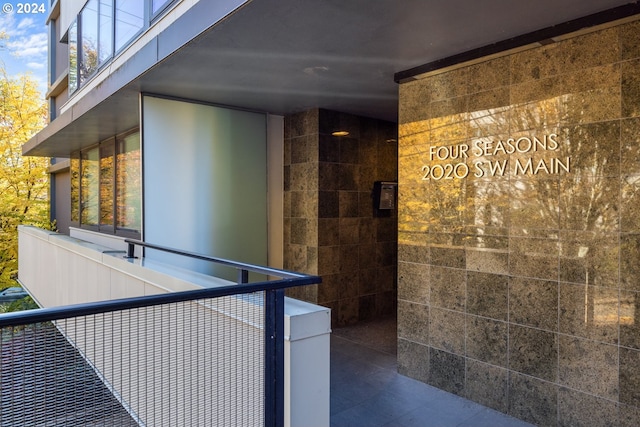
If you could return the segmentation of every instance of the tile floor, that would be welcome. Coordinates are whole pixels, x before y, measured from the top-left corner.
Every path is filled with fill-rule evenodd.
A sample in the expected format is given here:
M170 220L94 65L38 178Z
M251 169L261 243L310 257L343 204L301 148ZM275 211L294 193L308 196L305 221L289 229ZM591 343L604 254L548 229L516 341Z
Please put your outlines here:
M452 426L485 427L522 427L531 425L491 409L396 373L396 348L395 319L387 319L382 321L364 323L351 327L334 329L331 339L331 427L425 427L430 426L447 427Z

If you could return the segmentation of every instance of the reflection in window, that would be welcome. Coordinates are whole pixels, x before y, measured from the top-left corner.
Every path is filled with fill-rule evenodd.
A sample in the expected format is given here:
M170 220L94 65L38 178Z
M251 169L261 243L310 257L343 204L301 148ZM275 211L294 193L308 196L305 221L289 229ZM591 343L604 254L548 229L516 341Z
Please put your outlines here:
M118 51L124 47L128 41L132 39L137 33L143 29L144 25L144 2L139 0L116 0L115 19L115 50Z
M137 132L117 139L117 174L116 178L117 194L117 227L123 229L141 230L141 176L140 141L139 134Z
M113 0L100 0L99 17L99 46L98 48L99 60L100 65L112 57L113 51Z
M80 162L79 153L75 153L75 154L71 156L70 163L70 170L71 192L71 221L75 222L79 222L79 214L80 192Z
M152 0L152 8L151 12L153 16L154 15L163 9L166 5L172 1L173 0Z
M114 159L114 148L115 144L113 139L105 142L100 145L100 225L113 226L114 208L114 200L113 196L114 188L114 174L115 170Z
M97 0L89 0L81 12L80 30L81 50L81 58L79 70L80 76L80 86L98 67L98 21Z
M78 61L78 50L77 27L77 23L75 20L71 25L69 29L68 35L69 51L69 66L68 85L70 93L74 92L78 87L77 69Z
M99 155L99 150L97 147L82 153L81 172L81 194L80 213L81 223L87 225L98 225L99 221Z

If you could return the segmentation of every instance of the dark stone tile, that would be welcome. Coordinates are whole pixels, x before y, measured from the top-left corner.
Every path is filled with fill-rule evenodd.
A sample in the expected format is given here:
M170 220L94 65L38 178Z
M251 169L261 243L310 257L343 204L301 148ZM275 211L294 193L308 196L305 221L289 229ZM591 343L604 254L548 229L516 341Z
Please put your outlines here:
M318 246L335 246L339 245L340 234L339 233L339 218L319 218L318 221Z
M618 398L618 347L616 346L568 336L560 335L559 340L559 380L560 384L607 399L614 400Z
M640 292L621 291L620 294L620 345L631 348L640 349L640 318L638 317L640 314Z
M632 406L623 404L619 404L619 413L620 427L637 427L640 416L640 407L636 406Z
M465 352L465 314L459 312L431 307L429 313L429 343L431 347L447 351L448 352L464 356Z
M339 214L340 218L358 218L358 192L352 191L338 191L339 203Z
M318 160L321 162L339 163L340 159L340 138L331 135L321 134L317 137L319 138L318 155Z
M339 196L337 191L318 191L318 197L317 214L319 218L338 218L340 210Z
M508 364L508 324L504 322L476 316L467 315L466 320L466 355L471 358L506 368Z
M620 121L621 133L620 137L621 145L621 157L620 161L622 174L626 176L636 175L640 174L640 118L629 118ZM623 203L629 200L629 198L623 196ZM634 231L632 230L627 230L623 227L622 231Z
M505 413L508 411L508 401L507 397L508 383L508 370L470 359L467 359L466 366L466 397L485 406L499 411Z
M619 27L619 34L621 59L626 60L632 59L640 57L640 47L637 42L640 32L640 23L637 21L625 24Z
M342 164L338 164L339 178L338 186L339 190L353 191L354 192L358 191L358 183L357 179L359 171L359 166L351 164L344 164L340 163Z
M621 63L622 81L622 117L635 117L640 116L640 60L632 60L632 61Z
M376 306L376 300L375 295L371 294L372 295L363 295L359 297L359 307L358 309L359 321L365 321L369 320L374 319L377 313Z
M404 300L425 304L429 304L429 278L430 266L423 264L418 264L403 262L398 262L398 298Z
M558 369L558 335L554 333L536 329L514 325L509 325L509 368L515 371L549 381L556 382Z
M612 344L618 344L618 290L614 289L583 285L560 283L559 288L559 332L564 334L591 339Z
M427 382L429 377L430 364L429 357L430 350L428 346L423 345L400 338L398 340L398 372L403 375L419 380L423 382Z
M360 164L359 153L359 140L354 138L349 137L345 137L340 139L340 163Z
M350 325L358 322L359 316L359 300L357 297L355 298L342 299L338 301L338 325Z
M509 284L509 321L517 324L539 328L551 331L558 331L558 283L554 281L547 281L515 277L510 279Z
M464 394L465 376L465 357L453 354L438 349L430 348L429 360L430 367L428 383L436 387L454 394L460 395Z
M359 218L340 218L339 222L340 238L340 245L358 245L359 241Z
M359 270L358 245L345 245L347 244L339 246L340 256L340 272L344 274L352 275L353 276L355 272Z
M550 426L557 424L558 403L558 386L554 384L528 376L519 374L514 372L510 372L509 379L509 407L508 414L515 417L534 424Z
M621 223L620 228L622 232L636 233L640 232L640 175L630 175L622 178L621 193L621 213L620 211ZM640 152L637 157L640 158ZM638 146L640 147L640 142Z
M640 351L637 350L620 347L620 385L620 394L619 401L624 404L633 406L640 407L640 369L638 368L640 365Z
M640 265L637 261L640 257L640 234L622 234L620 237L620 287L625 290L640 291L640 281L636 278L640 277Z
M331 163L320 163L318 166L318 173L319 177L316 186L319 191L335 191L339 190L340 186L340 168L339 164Z
M499 320L507 321L508 315L508 277L504 275L500 275L467 271L467 297L466 301L468 313Z
M412 303L400 300L398 303L398 324L397 329L398 337L407 340L425 345L429 345L429 313L430 311L429 306Z

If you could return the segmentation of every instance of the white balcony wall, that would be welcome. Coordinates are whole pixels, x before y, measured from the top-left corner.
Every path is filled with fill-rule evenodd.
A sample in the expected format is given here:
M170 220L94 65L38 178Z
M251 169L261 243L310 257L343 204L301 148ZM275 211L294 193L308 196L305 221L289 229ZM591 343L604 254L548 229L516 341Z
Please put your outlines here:
M253 339L259 340L263 331L254 325L251 316L259 308L249 300L239 301L229 296L236 304L220 308L194 303L182 305L179 309L162 308L152 312L140 311L134 318L117 316L102 319L99 326L101 337L98 341L84 335L85 329L71 323L58 322L58 326L85 357L132 415L147 425L204 425L207 413L219 411L215 403L187 398L216 381L223 381L230 386L226 393L234 393L249 401L262 398L262 386L234 388L238 372L249 375L255 364L261 362L251 343ZM124 252L71 237L22 225L19 229L19 281L42 307L48 307L146 295L224 285L230 282L142 258L131 260L123 258ZM330 314L328 309L303 302L287 299L285 305L285 426L329 426L329 348ZM228 336L235 337L234 329L242 330L246 339L221 345L192 327L191 319L196 318L206 331L216 322L226 325ZM254 422L261 424L260 415L231 410L238 418L225 420L225 425L246 425ZM149 335L148 330L155 328L171 319L172 329L160 335ZM187 342L197 342L200 352L187 351ZM190 368L176 371L167 370L167 363ZM187 408L203 408L192 418ZM214 348L221 353L212 354L205 350ZM211 358L224 362L221 368ZM209 371L217 366L216 377ZM228 400L221 398L229 410Z

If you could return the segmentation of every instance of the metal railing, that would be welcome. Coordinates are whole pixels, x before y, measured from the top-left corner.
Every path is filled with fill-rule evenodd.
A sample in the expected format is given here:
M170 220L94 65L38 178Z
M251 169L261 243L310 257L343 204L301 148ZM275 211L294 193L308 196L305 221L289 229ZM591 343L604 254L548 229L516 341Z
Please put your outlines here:
M53 308L46 308L0 315L0 425L139 425L148 426L171 425L252 425L281 426L284 422L284 288L320 283L320 277L189 253L129 239L126 243L223 264L238 269L238 284L226 286ZM249 271L281 279L247 283Z

